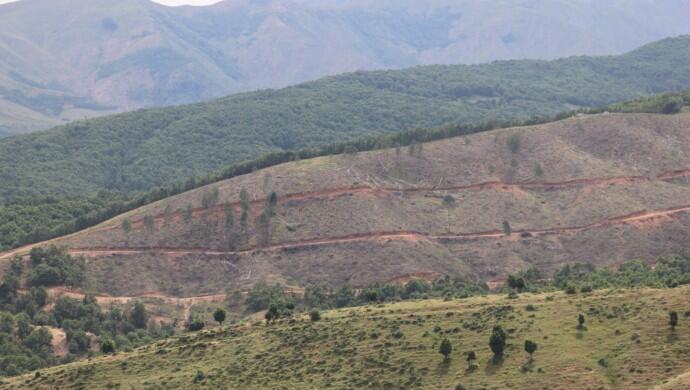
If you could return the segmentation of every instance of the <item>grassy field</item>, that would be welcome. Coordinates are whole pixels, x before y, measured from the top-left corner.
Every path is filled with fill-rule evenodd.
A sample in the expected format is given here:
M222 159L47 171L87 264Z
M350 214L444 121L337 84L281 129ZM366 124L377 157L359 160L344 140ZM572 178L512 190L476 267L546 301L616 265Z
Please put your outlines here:
M177 337L126 353L98 357L5 380L2 388L63 389L68 388L159 389L180 388L305 389L328 388L411 388L450 389L459 384L472 389L532 388L537 389L639 389L661 385L670 380L682 381L690 365L687 355L690 350L690 323L686 312L690 302L690 286L673 289L604 290L587 294L569 295L560 292L535 295L524 294L515 299L497 295L445 301L436 300L412 301L323 312L321 322L311 322L305 314L271 324L249 320L228 326ZM487 342L494 325L501 325L508 334L506 353L501 361L494 362ZM440 343L445 337L451 342L453 350L447 363L438 351ZM530 364L522 346L527 339L537 342L538 348ZM478 367L468 371L464 354L468 351L476 351ZM679 325L673 332L667 324L670 309L680 313ZM576 328L579 313L584 313L586 321L583 329Z

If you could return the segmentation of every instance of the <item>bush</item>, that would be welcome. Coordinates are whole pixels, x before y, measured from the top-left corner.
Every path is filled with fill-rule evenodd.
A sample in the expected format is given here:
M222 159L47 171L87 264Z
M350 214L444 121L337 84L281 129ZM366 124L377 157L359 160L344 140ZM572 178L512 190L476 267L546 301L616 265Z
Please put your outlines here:
M310 313L310 318L312 322L315 322L320 321L321 317L320 312L317 310L312 310Z
M205 326L205 324L203 320L199 317L195 315L190 315L190 318L189 318L187 327L189 331L197 331L202 330Z
M101 345L101 351L105 354L109 354L114 353L116 349L113 341L108 339L109 340L104 340Z

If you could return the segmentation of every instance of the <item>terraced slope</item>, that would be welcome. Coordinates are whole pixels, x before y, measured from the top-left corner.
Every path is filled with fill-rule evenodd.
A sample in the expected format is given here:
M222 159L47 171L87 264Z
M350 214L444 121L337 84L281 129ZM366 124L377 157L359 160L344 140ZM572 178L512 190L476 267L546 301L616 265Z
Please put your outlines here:
M320 322L312 323L304 315L270 324L249 321L192 335L184 335L127 353L99 357L46 369L20 377L5 379L3 389L97 388L213 388L246 389L285 388L294 389L334 388L338 389L391 388L451 389L461 383L465 388L596 389L648 389L667 382L670 389L682 388L683 373L690 370L687 354L690 343L690 322L682 316L674 332L667 324L669 310L684 312L690 304L688 286L674 289L601 291L584 295L547 294L539 295L523 294L513 301L498 295L465 299L414 301L324 312ZM488 344L493 325L501 325L508 335L505 356L499 363L493 363ZM440 341L445 338L451 342L453 349L447 364L438 352ZM531 363L523 349L525 339L537 342L538 348ZM476 351L478 367L468 371L464 354L468 351ZM584 330L577 329L577 315L584 312L586 320Z
M428 143L409 150L387 150L306 160L280 165L204 187L146 206L87 230L53 241L88 259L89 289L99 293L130 295L154 291L175 295L215 294L229 288L246 289L259 280L271 280L297 287L313 282L336 286L347 282L357 286L416 273L466 275L489 281L505 277L508 273L534 265L548 273L569 262L588 262L607 267L634 258L648 260L685 251L690 237L690 113L669 116L644 114L607 114L577 117L546 125L500 130ZM273 217L262 220L268 194L278 194ZM249 193L247 225L241 223L240 191ZM453 196L455 208L444 208L443 197ZM234 223L230 226L227 220L230 209Z

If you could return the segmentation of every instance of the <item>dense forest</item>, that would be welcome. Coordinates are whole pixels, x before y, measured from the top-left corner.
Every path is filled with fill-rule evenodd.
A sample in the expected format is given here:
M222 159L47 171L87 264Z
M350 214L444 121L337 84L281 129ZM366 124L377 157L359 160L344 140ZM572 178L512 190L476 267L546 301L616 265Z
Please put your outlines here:
M158 200L218 181L249 173L256 170L298 159L402 146L506 127L538 124L558 120L578 113L627 112L674 114L690 104L690 91L651 96L602 108L564 112L551 116L536 117L520 121L492 121L467 125L447 125L430 129L417 129L396 133L365 137L355 140L293 151L281 151L269 153L255 159L231 164L220 170L141 193L125 194L102 191L93 196L25 196L12 199L0 204L0 251L71 233L94 225L122 213Z
M0 199L36 195L85 195L104 190L127 193L146 190L217 170L232 162L252 159L269 152L294 150L361 138L365 136L446 125L523 119L538 115L552 115L565 110L606 105L642 96L690 88L690 73L687 68L690 58L690 36L660 41L624 55L604 57L575 57L552 61L502 61L480 65L426 66L394 71L359 72L326 78L283 89L245 93L198 104L138 111L96 119L77 122L42 132L0 140Z
M36 248L31 251L27 265L21 257L13 258L0 283L0 349L2 353L0 359L0 376L10 376L51 365L68 362L80 356L84 356L92 352L93 344L97 342L105 352L117 349L126 350L157 338L168 337L174 333L174 327L167 325L160 326L150 321L144 305L138 302L127 312L115 307L103 312L93 296L86 296L82 301L64 296L50 303L47 288L54 286L82 287L86 280L85 259L70 256L65 249L52 246L45 248ZM53 352L51 328L59 328L66 333L68 353L60 358ZM48 304L52 304L52 309L48 311Z

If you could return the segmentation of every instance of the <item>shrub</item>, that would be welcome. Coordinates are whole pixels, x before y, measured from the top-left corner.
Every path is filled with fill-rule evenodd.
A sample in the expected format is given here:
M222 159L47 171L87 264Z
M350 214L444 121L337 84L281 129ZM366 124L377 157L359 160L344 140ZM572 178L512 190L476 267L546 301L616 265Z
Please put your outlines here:
M312 322L315 322L320 321L321 317L320 312L317 310L312 310L310 313L310 318Z
M109 340L104 340L101 345L101 351L106 354L114 353L116 349L115 350L115 345L113 341L108 339Z

